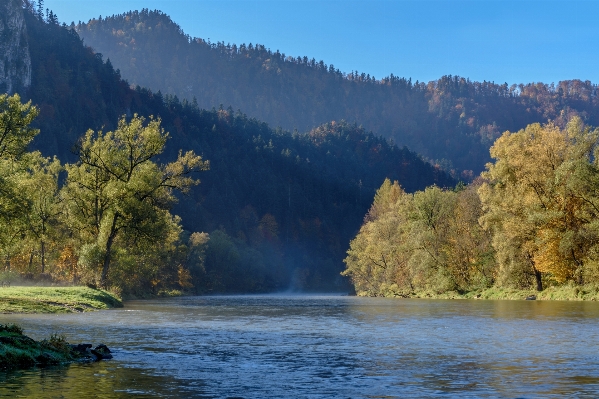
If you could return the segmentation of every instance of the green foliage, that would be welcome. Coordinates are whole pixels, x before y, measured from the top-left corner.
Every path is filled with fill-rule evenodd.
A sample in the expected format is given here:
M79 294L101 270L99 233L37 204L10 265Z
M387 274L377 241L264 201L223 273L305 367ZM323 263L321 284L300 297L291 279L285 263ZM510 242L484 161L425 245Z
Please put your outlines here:
M3 324L5 325L0 324L0 333L4 332L5 333L21 334L23 333L23 329L18 325L14 324Z
M4 223L8 223L23 216L27 212L30 205L27 200L19 191L19 182L27 166L26 152L27 146L39 131L29 126L38 113L38 109L30 103L22 104L18 94L13 95L1 94L0 99L0 217Z
M38 109L32 105L31 101L23 104L19 95L15 94L11 96L7 94L0 94L0 160L17 161L26 152L27 146L39 132L39 130L32 128L31 124L39 113Z
M201 292L211 293L216 292L231 292L235 293L248 292L263 292L283 288L282 275L276 272L284 267L280 255L267 258L259 251L250 247L241 241L233 239L220 229L210 233L210 237L205 246L205 272L196 288ZM269 246L270 250L276 252L276 248Z
M444 190L433 186L412 195L404 192L395 181L393 185L388 179L377 192L374 202L358 235L351 241L348 256L345 260L347 267L343 274L350 276L359 295L382 296L413 296L423 292L442 293L450 291L466 291L478 288L486 288L492 281L494 261L489 237L483 232L476 218L481 212L481 205L474 188L470 187L460 191Z
M596 85L588 81L573 80L550 84L536 83L513 85L471 81L465 77L445 76L427 83L390 75L381 79L356 71L344 72L311 57L286 54L268 49L264 45L215 43L186 35L178 25L162 12L145 9L93 20L75 27L86 43L111 60L129 82L197 103L207 109L220 104L241 110L275 126L306 131L327 121L343 119L360 124L422 154L447 170L453 170L454 177L470 180L478 174L489 160L488 148L504 130L516 131L534 122L544 122L550 119L563 126L572 115L581 115L588 124L599 125L599 99Z
M483 175L488 181L479 190L486 212L482 220L494 235L494 244L505 279L504 283L526 286L531 277L535 279L538 291L543 289L543 276L561 283L572 279L582 285L588 269L593 269L596 262L595 255L599 232L596 227L598 199L596 195L599 172L596 162L596 154L599 141L599 131L585 127L579 118L572 118L564 130L551 123L544 125L534 124L516 133L507 132L491 147L491 154L496 160Z
M153 160L162 153L168 136L160 126L160 121L151 118L146 125L144 118L135 115L129 122L123 116L116 131L108 133L88 131L82 140L79 149L79 163L65 166L69 177L62 193L68 205L72 226L82 242L88 244L83 257L88 268L92 270L101 269L100 283L105 289L108 285L108 274L115 247L119 245L129 248L146 243L160 241L169 235L169 230L178 228L178 222L174 221L167 210L175 200L173 190L185 191L199 182L189 175L193 172L208 169L208 163L192 152L180 153L177 160L161 167ZM92 264L101 256L101 263Z
M52 333L49 339L44 340L40 343L42 347L48 348L56 351L65 353L69 353L71 349L70 344L66 341L66 337L64 335L60 335L55 333Z
M553 298L568 298L577 297L561 287L598 283L599 225L599 161L599 129L586 128L579 118L573 117L563 130L553 123L531 125L516 133L505 132L490 149L495 160L475 183L452 191L429 187L412 195L404 193L398 185L386 180L377 193L373 204L358 235L351 242L344 273L352 278L357 292L362 295L406 296L471 292L483 292L494 297L493 290L529 290L534 286L538 291L556 286L563 291L559 294L546 294Z
M6 284L12 284L19 279L19 277L18 273L8 270L4 270L6 271L0 271L0 282Z
M339 277L346 244L358 226L377 186L387 177L400 181L405 190L412 191L433 183L451 187L456 183L437 168L421 160L415 153L402 149L356 125L342 121L324 124L307 134L291 133L269 127L264 123L232 109L201 110L195 102L139 88L133 90L102 56L85 47L76 32L25 10L34 79L26 95L39 108L39 116L30 126L42 131L30 145L44 154L29 157L29 163L10 175L13 197L6 201L12 222L0 226L1 254L4 268L16 271L32 282L52 283L56 280L78 283L102 284L102 275L106 274L114 289L126 295L142 296L173 289L189 292L205 292L213 285L205 272L211 268L205 258L206 243L194 249L188 240L189 232L222 230L230 237L240 257L238 266L248 287L234 282L218 286L227 291L265 291L295 286L302 289L334 290L347 289L346 281ZM150 115L160 115L163 128L171 133L155 163L180 165L179 149L190 149L211 159L211 170L202 173L202 186L190 188L188 194L155 198L155 205L172 205L171 213L182 216L177 224L163 212L149 212L144 224L132 228L118 227L125 220L119 216L111 251L105 250L112 232L111 211L87 205L88 214L84 217L69 194L86 192L84 186L55 191L64 182L65 170L71 175L77 162L71 150L90 144L102 131L102 140L106 140L104 131L116 135L121 115L144 115L149 126ZM96 204L92 191L98 192L98 205L108 205L109 194L119 201L119 210L136 220L152 207L146 203L137 208L132 183L105 184L105 176L100 173L96 181L82 179L82 183L97 183L80 204ZM149 237L160 230L168 237L181 236L162 240ZM114 149L98 154L109 159L120 150ZM89 140L78 136L91 128ZM103 272L107 256L110 260L107 274ZM48 156L57 155L64 165ZM141 187L152 182L137 180ZM44 190L35 190L36 185L44 186Z
M19 252L22 237L27 231L26 225L33 205L26 190L24 182L32 175L30 168L34 156L26 152L27 146L39 131L29 126L38 113L38 109L29 102L23 105L18 94L11 96L2 93L0 97L0 252L5 258L9 258Z

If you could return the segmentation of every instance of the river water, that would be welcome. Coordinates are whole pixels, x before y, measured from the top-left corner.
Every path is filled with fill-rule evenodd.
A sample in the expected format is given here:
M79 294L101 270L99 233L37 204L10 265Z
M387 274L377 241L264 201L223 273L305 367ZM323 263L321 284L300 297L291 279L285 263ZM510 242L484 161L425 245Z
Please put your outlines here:
M0 323L18 323L24 327L25 333L38 340L60 332L72 343L106 343L113 351L115 359L96 363L0 373L0 397L21 398L401 398L409 397L482 398L599 398L599 302L494 301L390 299L331 296L272 296L194 297L127 302L124 309L69 315L0 315Z

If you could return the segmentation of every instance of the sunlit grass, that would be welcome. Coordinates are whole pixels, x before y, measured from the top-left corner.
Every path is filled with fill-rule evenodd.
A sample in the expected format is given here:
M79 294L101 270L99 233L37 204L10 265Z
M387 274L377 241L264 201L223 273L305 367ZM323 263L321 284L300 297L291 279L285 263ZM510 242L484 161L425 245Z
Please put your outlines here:
M65 313L80 312L118 307L123 307L122 303L119 298L106 291L93 289L86 287L2 287L0 290L0 313Z
M495 287L461 293L454 291L439 293L432 291L422 291L403 296L403 297L416 298L445 299L479 299L502 300L523 300L529 297L533 296L538 300L593 301L599 301L599 286L591 284L587 285L581 285L567 284L560 286L550 286L539 292L533 289L525 290L510 288L505 288ZM369 295L362 293L362 297ZM395 296L390 293L389 297Z

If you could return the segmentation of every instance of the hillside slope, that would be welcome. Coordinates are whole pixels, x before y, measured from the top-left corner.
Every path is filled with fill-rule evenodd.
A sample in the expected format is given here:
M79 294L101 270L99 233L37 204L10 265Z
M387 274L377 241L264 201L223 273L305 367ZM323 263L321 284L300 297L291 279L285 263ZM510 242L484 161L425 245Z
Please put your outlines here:
M478 174L489 159L488 150L491 143L505 130L516 131L531 123L554 119L561 123L577 113L590 125L599 125L599 103L596 84L574 80L561 82L557 85L537 83L515 85L475 82L456 76L445 76L429 83L417 82L394 76L378 79L364 73L339 71L335 67L305 56L289 55L268 49L264 45L212 43L188 36L164 13L145 9L93 20L75 27L86 44L108 57L130 83L191 100L195 97L200 107L211 109L222 104L237 109L272 125L304 132L332 120L362 124L365 128L410 148L453 172L455 177L467 179Z
M206 253L205 277L198 289L226 292L266 291L294 286L306 289L332 289L344 284L339 274L350 237L356 232L377 187L387 177L399 180L409 192L429 185L452 186L455 181L408 150L399 148L356 125L343 122L329 122L304 135L271 128L265 123L232 109L203 110L195 103L140 88L132 89L100 55L85 47L76 32L58 24L55 19L46 20L31 12L24 12L32 62L32 83L26 95L41 109L35 126L42 130L33 145L47 155L58 155L62 161L73 161L72 148L87 129L113 130L120 115L158 116L171 137L161 163L175 159L179 150L193 150L211 162L211 169L200 176L202 183L187 196L181 198L175 210L187 232L208 231L215 249ZM230 262L223 262L222 253L230 255Z

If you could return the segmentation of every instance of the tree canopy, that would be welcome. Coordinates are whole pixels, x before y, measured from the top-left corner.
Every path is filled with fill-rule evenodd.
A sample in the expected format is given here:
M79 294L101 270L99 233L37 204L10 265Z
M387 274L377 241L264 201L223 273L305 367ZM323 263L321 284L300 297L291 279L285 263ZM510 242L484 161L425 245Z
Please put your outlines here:
M586 127L579 118L572 118L564 130L551 123L544 125L534 124L516 133L504 133L491 148L491 154L496 160L482 176L488 180L479 190L486 214L481 221L494 232L494 245L499 263L506 275L513 274L524 276L533 272L538 290L542 290L542 274L546 274L560 283L572 279L582 284L586 273L595 267L594 255L598 238L597 223L597 180L598 172L596 159L599 136L599 130Z
M160 121L151 119L145 125L145 118L134 115L130 121L122 117L115 132L88 131L81 141L78 151L80 160L75 164L66 166L68 176L64 194L73 222L73 228L81 235L82 239L97 247L102 256L101 286L106 287L108 283L108 274L114 245L118 237L123 237L125 242L135 243L159 240L167 234L172 217L167 211L175 200L173 190L185 191L200 181L191 177L192 172L208 169L209 163L192 152L180 153L176 161L160 166L154 160L163 152L168 136L160 126Z
M545 285L599 283L599 163L599 130L585 126L580 118L574 116L563 129L551 122L544 125L533 124L515 133L505 132L492 146L490 152L495 161L487 165L487 170L472 184L451 190L430 187L412 194L405 193L396 182L386 181L377 192L374 202L359 233L350 243L344 274L350 276L358 293L365 295L408 295L429 290L437 292L460 291L487 288L492 285L543 290Z

